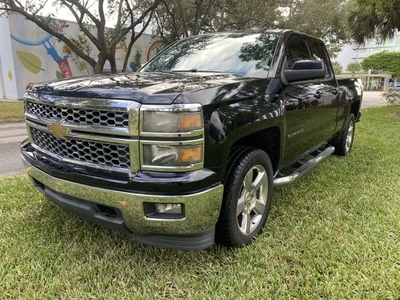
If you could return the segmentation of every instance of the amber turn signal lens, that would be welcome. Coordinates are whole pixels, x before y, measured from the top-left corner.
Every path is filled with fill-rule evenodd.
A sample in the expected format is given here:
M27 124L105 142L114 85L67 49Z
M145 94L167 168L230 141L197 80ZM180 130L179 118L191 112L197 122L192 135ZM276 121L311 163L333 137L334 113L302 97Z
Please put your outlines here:
M200 146L196 146L198 147L190 147L181 149L180 157L180 161L183 163L197 163L201 161L202 161L202 147Z
M183 114L179 116L179 123L180 129L185 130L198 129L202 127L202 120L200 112L195 114Z

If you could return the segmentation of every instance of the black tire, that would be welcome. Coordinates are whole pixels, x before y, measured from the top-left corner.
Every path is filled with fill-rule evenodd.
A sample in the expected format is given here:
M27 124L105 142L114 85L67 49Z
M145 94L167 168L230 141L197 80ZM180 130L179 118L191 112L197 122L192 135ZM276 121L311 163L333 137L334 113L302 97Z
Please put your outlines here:
M228 166L229 170L225 184L224 196L219 219L216 228L216 242L227 246L238 247L251 243L257 235L261 233L263 229L271 207L273 188L273 171L271 162L269 157L264 151L253 148L238 148L232 155Z
M337 143L332 143L335 148L335 155L342 156L346 156L350 154L351 152L354 140L355 128L355 118L354 114L351 113L348 118L346 125Z

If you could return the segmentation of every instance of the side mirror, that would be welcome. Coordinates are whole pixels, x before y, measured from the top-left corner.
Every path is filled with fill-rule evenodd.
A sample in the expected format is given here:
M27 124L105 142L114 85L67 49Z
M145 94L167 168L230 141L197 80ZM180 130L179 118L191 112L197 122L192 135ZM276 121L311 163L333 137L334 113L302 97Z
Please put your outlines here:
M289 82L302 81L306 80L323 79L326 77L326 71L324 63L322 61L306 60L299 60L294 63L291 70L284 70L283 73L288 83Z

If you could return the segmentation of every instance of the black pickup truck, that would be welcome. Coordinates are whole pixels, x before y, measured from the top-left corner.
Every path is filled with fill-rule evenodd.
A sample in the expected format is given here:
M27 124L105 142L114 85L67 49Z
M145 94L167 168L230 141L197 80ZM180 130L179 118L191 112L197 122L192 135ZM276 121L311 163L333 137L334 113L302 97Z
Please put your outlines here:
M25 98L25 115L29 136L22 144L22 157L27 167L27 172L35 187L49 199L64 208L82 217L130 235L139 242L164 247L186 249L200 249L219 243L232 247L248 244L262 231L270 209L274 187L292 182L333 153L344 156L350 153L353 142L356 122L360 120L360 107L362 99L362 83L357 79L336 80L329 57L322 41L293 30L275 30L205 34L178 41L165 49L136 73L96 75L33 85L27 92Z

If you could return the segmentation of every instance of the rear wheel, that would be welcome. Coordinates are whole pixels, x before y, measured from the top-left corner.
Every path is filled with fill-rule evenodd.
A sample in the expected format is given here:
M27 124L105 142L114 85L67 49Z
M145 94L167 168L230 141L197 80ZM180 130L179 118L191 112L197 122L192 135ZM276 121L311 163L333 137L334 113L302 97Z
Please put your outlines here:
M267 154L262 150L251 148L245 148L238 151L230 161L230 168L225 185L224 197L221 210L220 217L217 223L216 237L218 242L228 246L237 247L251 243L257 235L261 233L269 213L272 199L273 184L272 175L272 164Z
M346 123L346 125L344 129L338 142L333 144L334 147L335 145L335 154L341 156L345 156L349 155L352 149L354 139L355 129L355 116L352 114L350 114Z

